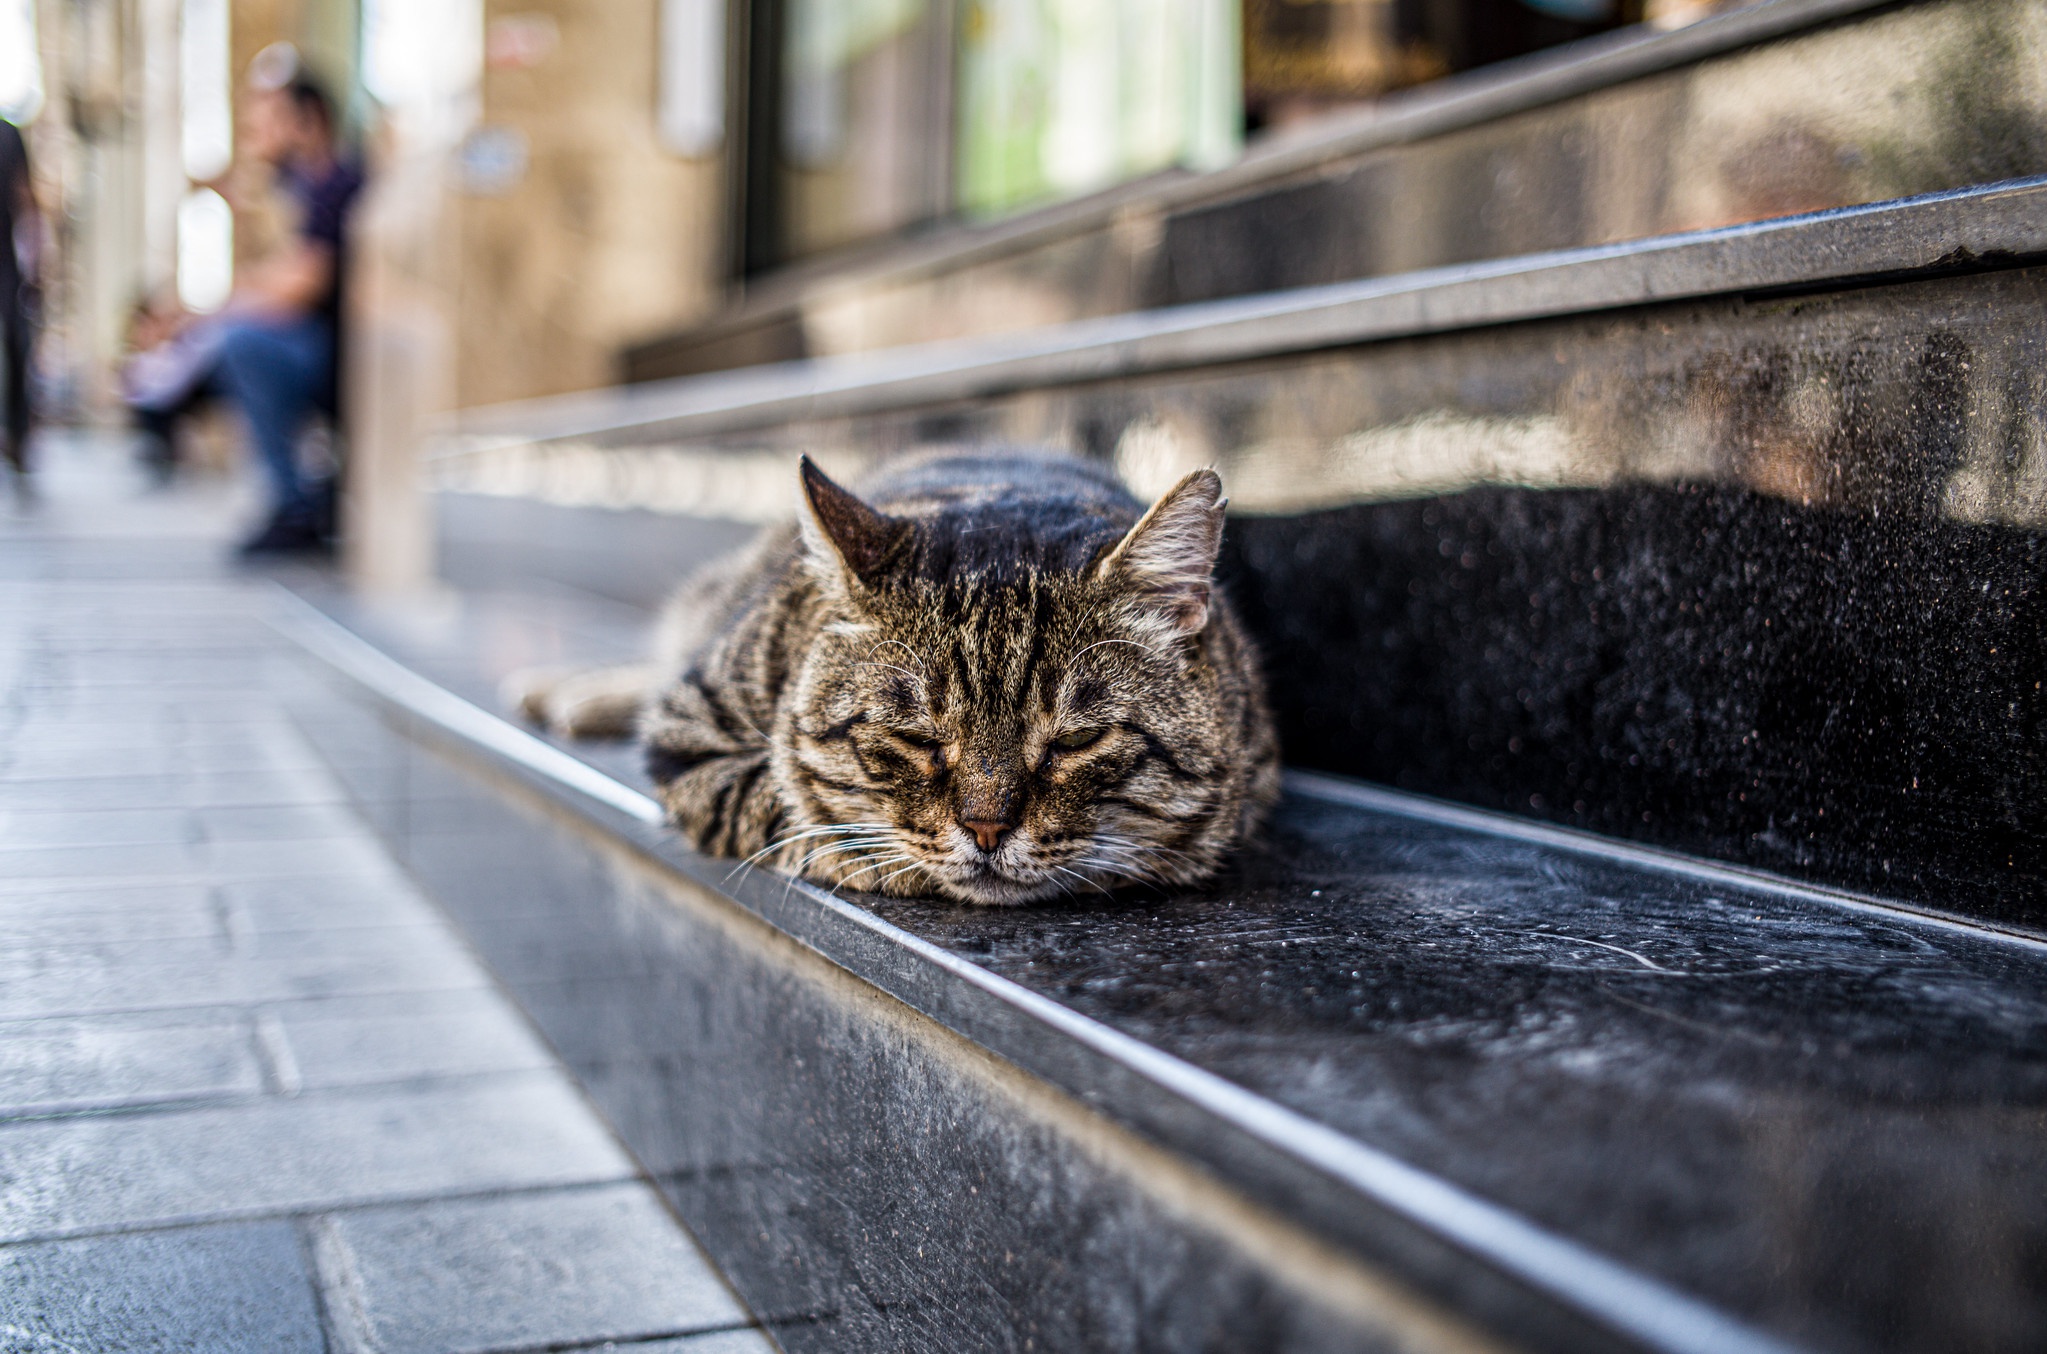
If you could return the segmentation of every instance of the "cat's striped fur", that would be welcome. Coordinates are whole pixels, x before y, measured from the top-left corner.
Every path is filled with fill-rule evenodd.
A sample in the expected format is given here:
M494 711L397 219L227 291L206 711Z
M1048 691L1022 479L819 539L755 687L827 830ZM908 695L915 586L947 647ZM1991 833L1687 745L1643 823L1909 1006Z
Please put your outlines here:
M676 676L642 718L649 768L671 818L702 851L759 861L830 884L901 895L938 893L976 904L1018 903L1138 881L1189 885L1208 877L1260 818L1278 790L1277 749L1254 652L1209 578L1222 528L1221 483L1211 471L1191 474L1148 511L1103 469L1072 458L1014 454L931 460L895 471L855 497L803 462L804 515L798 527L769 533L748 557L695 584L679 610L665 670Z

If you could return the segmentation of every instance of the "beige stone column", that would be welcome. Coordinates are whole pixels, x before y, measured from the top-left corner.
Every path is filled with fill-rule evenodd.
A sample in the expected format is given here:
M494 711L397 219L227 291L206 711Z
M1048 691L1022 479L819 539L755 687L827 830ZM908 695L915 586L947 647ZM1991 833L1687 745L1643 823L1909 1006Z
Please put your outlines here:
M354 228L344 380L349 463L343 521L345 570L352 584L376 592L413 592L429 586L435 573L433 526L423 460L430 426L453 407L454 383L452 334L459 270L446 176L448 151L434 148L390 155L379 164L359 203Z

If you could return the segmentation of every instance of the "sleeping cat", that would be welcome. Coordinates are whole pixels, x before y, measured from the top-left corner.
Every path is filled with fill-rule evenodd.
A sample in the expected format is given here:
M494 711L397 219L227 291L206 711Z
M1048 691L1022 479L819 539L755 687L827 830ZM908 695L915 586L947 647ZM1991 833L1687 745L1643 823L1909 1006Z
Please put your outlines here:
M872 484L864 501L801 461L802 514L796 527L769 530L751 551L697 577L671 603L656 671L667 685L638 714L650 772L669 816L700 851L762 863L824 883L895 895L937 894L975 904L1017 904L1125 883L1194 884L1211 875L1277 795L1279 758L1255 654L1210 578L1224 523L1220 481L1212 471L1193 472L1146 510L1104 469L1069 457L1010 455L933 459L901 468ZM616 724L639 704L642 678L619 670L539 689L525 704L571 729Z

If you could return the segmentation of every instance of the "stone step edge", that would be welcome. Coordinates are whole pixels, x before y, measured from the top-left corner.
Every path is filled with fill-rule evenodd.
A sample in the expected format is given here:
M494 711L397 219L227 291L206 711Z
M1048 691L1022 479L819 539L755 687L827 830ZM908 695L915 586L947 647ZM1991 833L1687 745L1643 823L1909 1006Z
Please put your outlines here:
M975 965L817 887L760 870L740 871L687 850L664 826L655 800L424 677L280 584L268 621L287 640L414 726L414 736L519 781L594 830L732 904L957 1034L1203 1168L1301 1225L1426 1289L1455 1292L1474 1268L1550 1319L1560 1316L1635 1348L1678 1354L1786 1354L1792 1347L1706 1303L1456 1186ZM1329 778L1296 776L1297 789L1327 794ZM1411 799L1396 792L1368 790L1374 804ZM1422 801L1405 807L1425 817L1449 807Z
M463 411L433 437L433 459L443 462L545 443L627 445L700 438L793 422L944 405L1041 388L1105 382L1173 371L1709 297L1778 295L1839 290L1939 276L2011 269L2047 258L2047 175L1766 221L1111 316L998 335L760 366Z

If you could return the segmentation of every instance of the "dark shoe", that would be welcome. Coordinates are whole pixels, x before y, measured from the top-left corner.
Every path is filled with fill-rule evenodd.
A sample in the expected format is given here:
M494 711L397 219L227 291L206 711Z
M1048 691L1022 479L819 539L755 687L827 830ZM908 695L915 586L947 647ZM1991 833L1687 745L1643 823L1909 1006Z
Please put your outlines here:
M331 548L328 541L308 515L288 511L277 514L260 532L238 546L237 553L241 558L327 553Z

